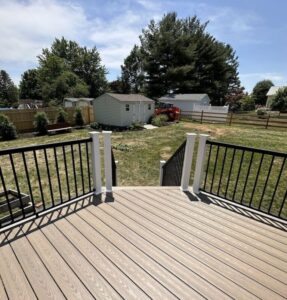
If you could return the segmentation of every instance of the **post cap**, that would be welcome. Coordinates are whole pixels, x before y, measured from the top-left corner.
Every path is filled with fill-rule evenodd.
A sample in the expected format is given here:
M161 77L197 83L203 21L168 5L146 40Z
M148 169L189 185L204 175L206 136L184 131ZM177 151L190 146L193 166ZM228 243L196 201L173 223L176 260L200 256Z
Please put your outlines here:
M112 134L112 131L102 131L103 134Z
M186 133L187 136L197 136L197 134L195 133Z

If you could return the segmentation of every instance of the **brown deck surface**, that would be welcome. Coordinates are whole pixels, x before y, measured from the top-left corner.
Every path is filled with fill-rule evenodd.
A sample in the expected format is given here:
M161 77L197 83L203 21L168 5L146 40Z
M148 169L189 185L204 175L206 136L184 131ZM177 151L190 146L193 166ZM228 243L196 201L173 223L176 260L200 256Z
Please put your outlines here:
M103 299L204 299L255 299L280 299L287 298L287 232L270 226L210 203L200 202L176 189L151 188L129 189L116 190L113 195L113 201L98 204L90 199L80 201L61 210L1 234L0 261L0 299Z

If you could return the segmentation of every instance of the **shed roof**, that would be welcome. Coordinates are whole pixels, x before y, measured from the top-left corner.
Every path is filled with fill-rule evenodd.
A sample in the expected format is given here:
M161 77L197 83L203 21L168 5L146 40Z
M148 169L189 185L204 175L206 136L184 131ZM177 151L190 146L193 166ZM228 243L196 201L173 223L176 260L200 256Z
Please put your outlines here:
M106 93L110 96L121 102L148 102L152 103L154 102L153 100L146 97L142 95L138 94L124 94L110 93Z
M84 101L88 101L89 102L94 100L94 98L72 98L68 97L70 98L64 98L65 101L76 102L80 101L80 100Z
M266 95L269 96L273 96L277 94L275 93L277 93L279 89L287 87L287 86L272 86L269 90Z
M162 100L168 100L168 101L172 100L189 101L200 101L207 96L207 97L209 96L205 93L206 94L168 94L158 99L161 101Z

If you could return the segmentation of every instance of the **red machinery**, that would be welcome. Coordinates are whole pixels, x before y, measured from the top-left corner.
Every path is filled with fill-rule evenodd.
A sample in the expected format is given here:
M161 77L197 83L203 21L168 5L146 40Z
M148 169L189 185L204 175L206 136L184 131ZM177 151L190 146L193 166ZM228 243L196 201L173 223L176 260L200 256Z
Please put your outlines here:
M155 109L155 114L158 115L164 114L168 116L169 121L178 121L179 119L180 113L180 109L177 107L173 106L173 104L167 103L159 102L156 108Z

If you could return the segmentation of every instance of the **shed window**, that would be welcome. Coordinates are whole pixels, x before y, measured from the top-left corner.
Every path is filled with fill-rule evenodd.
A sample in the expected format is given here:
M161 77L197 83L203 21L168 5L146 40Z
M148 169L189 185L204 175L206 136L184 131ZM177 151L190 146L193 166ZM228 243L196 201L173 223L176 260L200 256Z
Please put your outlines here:
M151 104L148 104L148 110L151 110Z
M126 111L129 111L130 109L129 103L128 105L127 103L125 107Z

